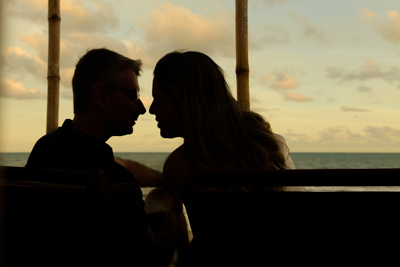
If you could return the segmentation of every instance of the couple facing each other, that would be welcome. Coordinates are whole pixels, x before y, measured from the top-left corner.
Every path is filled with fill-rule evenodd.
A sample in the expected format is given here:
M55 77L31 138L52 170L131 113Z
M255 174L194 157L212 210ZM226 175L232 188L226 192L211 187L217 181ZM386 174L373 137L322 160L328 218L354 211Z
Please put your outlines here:
M155 115L160 134L164 138L171 138L180 137L184 140L183 144L171 153L164 164L163 174L170 184L179 184L181 176L183 171L214 170L242 170L251 169L262 170L285 169L295 169L294 164L289 154L289 150L283 137L272 132L270 124L260 115L254 112L242 109L232 95L229 87L224 77L224 71L208 56L199 52L189 51L185 52L175 51L167 54L157 62L154 71L152 94L154 99L148 112ZM120 164L129 165L128 161L119 159ZM134 166L128 167L134 173Z
M174 184L178 184L183 171L198 170L227 170L256 169L261 170L294 168L284 138L274 134L268 122L256 112L242 110L232 95L223 75L223 70L207 56L198 52L172 52L161 58L155 66L152 93L154 98L149 111L154 114L162 137L167 138L183 137L184 143L171 153L165 163L163 173L151 169L137 162L123 159L114 158L112 148L105 143L110 137L131 134L136 120L147 111L139 97L140 88L138 80L141 70L141 61L127 58L115 52L103 48L88 51L77 63L72 82L74 109L74 120L65 120L61 127L39 139L30 154L26 167L85 170L103 170L110 185L116 183L133 182L137 184L135 195L138 209L136 212L138 233L146 232L146 242L138 240L136 248L140 247L142 251L141 255L148 255L156 251L164 251L165 246L170 246L174 237L168 236L163 239L161 235L155 236L148 222L152 213L165 212L173 214L173 220L163 220L170 225L176 223L185 225L180 198L183 192L177 192L178 198L168 190L154 189L143 202L140 187L156 187L168 184L174 192ZM183 239L182 252L187 242L187 235ZM144 249L143 243L150 243L148 250Z

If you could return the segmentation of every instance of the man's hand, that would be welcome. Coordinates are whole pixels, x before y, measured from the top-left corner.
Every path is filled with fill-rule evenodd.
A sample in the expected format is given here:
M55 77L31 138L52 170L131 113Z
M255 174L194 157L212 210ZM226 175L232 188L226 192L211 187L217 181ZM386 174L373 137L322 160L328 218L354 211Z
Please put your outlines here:
M137 180L140 187L157 187L162 186L166 184L166 181L162 172L157 171L138 162L126 159L122 159L118 157L114 157L115 161L119 164L126 168L134 175Z

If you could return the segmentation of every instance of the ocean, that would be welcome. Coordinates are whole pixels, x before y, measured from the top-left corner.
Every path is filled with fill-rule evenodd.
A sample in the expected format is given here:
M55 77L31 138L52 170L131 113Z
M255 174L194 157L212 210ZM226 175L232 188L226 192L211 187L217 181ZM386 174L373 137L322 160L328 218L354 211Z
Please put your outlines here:
M291 153L292 159L295 165L296 169L366 169L389 168L400 168L400 153ZM113 153L119 157L129 159L139 162L156 170L162 171L163 165L166 159L170 153L165 152L163 153L136 153ZM26 163L30 153L0 153L0 166L12 166L23 167ZM386 187L306 187L306 191L356 191L383 190L400 191L400 187L391 187L390 189ZM152 188L142 188L144 198Z
M297 169L347 169L392 168L400 168L400 153L292 153L290 154ZM158 153L137 152L133 153L122 152L120 153L114 153L117 157L125 158L137 161L156 170L162 171L163 164L170 153L166 152ZM0 166L14 166L23 167L26 163L30 153L0 153Z

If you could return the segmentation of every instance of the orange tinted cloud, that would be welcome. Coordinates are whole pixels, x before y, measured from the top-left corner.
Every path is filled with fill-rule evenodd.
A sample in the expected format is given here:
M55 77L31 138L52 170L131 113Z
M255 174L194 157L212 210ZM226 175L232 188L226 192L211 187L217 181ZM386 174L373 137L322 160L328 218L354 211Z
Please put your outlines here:
M286 72L276 71L272 72L272 76L268 74L263 74L265 75L261 76L261 81L268 81L272 84L270 84L271 88L276 89L293 89L297 88L300 84L296 79Z
M392 10L386 12L386 19L379 14L372 11L367 8L363 10L358 10L359 15L359 19L368 21L369 24L374 27L384 40L394 43L400 43L400 17L397 11Z
M23 85L22 83L13 79L6 77L0 83L0 97L10 98L17 99L29 99L36 98L45 99L47 95L46 93L39 91L35 88L26 89Z
M60 8L62 11L62 21L63 27L72 30L77 30L88 33L102 33L107 34L112 30L117 28L119 24L117 13L112 3L103 3L99 1L86 1L83 3L79 1L75 0L61 0L60 3Z
M299 93L293 92L288 92L290 93L286 93L285 92L284 97L286 101L305 102L308 102L313 101L313 98L303 95Z
M284 74L279 74L275 76L275 79L272 84L271 87L275 89L294 89L298 87L300 83L288 74L286 73Z
M207 18L200 14L193 13L190 9L174 5L167 3L168 4L159 5L149 13L146 19L139 21L139 25L145 30L145 42L146 46L150 46L150 50L158 54L163 55L176 49L199 50L209 55L213 55L217 53L225 56L234 57L235 53L234 46L231 45L234 43L234 15L233 11L226 11L220 6L216 6L218 10L219 15L212 15Z
M19 39L29 46L35 49L38 53L38 54L42 61L46 61L48 54L48 38L47 34L41 32L37 32L32 34L26 35L18 35Z
M31 74L37 78L43 79L47 77L47 63L43 59L38 56L33 56L29 53L23 49L19 47L8 47L3 53L5 61L5 65L7 69L11 71L15 74L24 76L26 72Z

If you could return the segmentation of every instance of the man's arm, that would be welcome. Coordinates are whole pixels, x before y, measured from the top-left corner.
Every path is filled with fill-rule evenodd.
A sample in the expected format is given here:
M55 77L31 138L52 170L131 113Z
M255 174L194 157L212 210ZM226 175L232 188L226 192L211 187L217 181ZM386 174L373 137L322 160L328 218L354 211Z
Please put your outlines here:
M138 162L126 159L122 159L118 157L115 157L115 161L129 170L134 175L137 180L140 187L157 187L162 186L166 184L166 181L162 172L157 171Z

